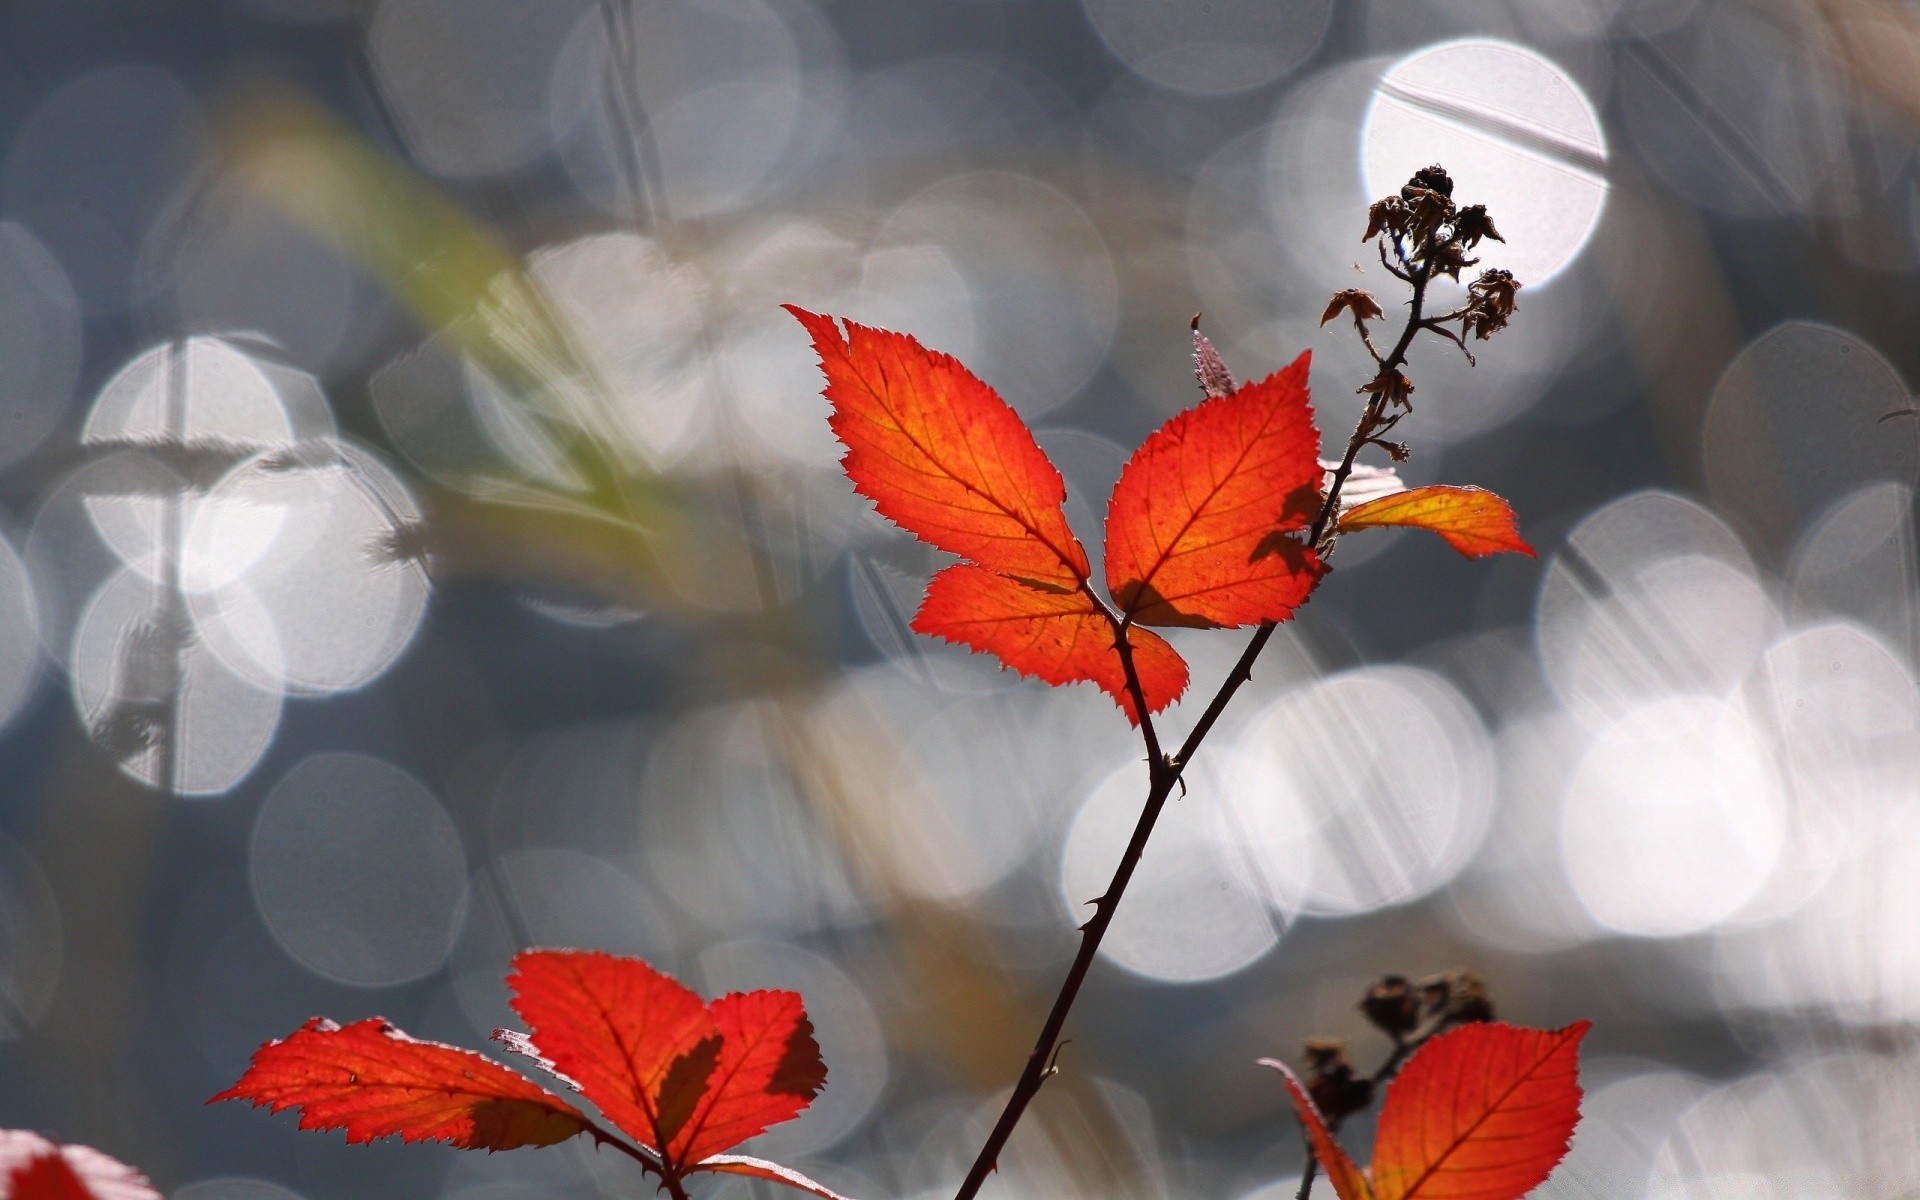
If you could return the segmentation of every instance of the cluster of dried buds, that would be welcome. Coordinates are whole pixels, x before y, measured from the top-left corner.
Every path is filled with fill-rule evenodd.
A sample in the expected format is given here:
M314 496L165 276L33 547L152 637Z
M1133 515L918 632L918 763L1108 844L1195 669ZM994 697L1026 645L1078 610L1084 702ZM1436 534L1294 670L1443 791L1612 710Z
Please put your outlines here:
M1367 989L1357 1006L1370 1023L1393 1040L1393 1051L1383 1065L1371 1075L1360 1075L1348 1057L1346 1044L1342 1039L1319 1037L1308 1039L1303 1047L1308 1091L1331 1126L1336 1127L1347 1116L1368 1108L1378 1088L1384 1085L1412 1053L1429 1039L1455 1026L1495 1020L1495 1010L1484 979L1473 972L1459 967L1415 982L1402 975L1386 975Z
M1322 315L1322 326L1343 313L1350 314L1359 336L1376 363L1376 375L1358 391L1372 397L1366 437L1400 461L1406 458L1406 447L1379 439L1409 408L1414 386L1403 369L1412 336L1423 330L1448 338L1472 361L1467 339L1485 340L1508 325L1520 285L1507 270L1487 269L1467 285L1466 303L1451 312L1427 317L1422 311L1428 285L1443 275L1459 283L1462 271L1480 263L1469 254L1484 240L1503 241L1484 205L1457 206L1453 200L1453 181L1438 164L1418 171L1399 192L1371 204L1363 241L1374 242L1384 269L1413 289L1413 314L1399 343L1384 354L1374 344L1368 322L1385 316L1375 296L1360 288L1336 292Z

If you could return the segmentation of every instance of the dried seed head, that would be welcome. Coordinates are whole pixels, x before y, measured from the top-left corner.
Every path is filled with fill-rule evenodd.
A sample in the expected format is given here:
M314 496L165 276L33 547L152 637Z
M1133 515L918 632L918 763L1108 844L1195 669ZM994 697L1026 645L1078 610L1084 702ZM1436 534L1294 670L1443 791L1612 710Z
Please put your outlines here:
M1382 318L1384 313L1371 293L1361 289L1345 289L1334 294L1320 320L1322 327L1344 311L1350 310L1357 321Z
M1404 976L1389 974L1368 988L1359 1005L1362 1012L1375 1027L1398 1040L1414 1030L1420 1020L1420 1004L1412 986Z
M1455 218L1455 238L1465 249L1472 249L1484 238L1504 243L1504 239L1497 231L1484 205L1476 204L1459 209Z
M1463 1024L1495 1020L1495 1009L1485 980L1475 972L1464 968L1456 968L1419 982L1419 986L1425 1018L1442 1028Z
M1384 233L1397 237L1404 236L1407 227L1408 211L1403 201L1397 196L1391 196L1375 202L1369 209L1367 229L1361 241L1367 242Z
M1380 396L1385 403L1410 408L1410 395L1415 389L1409 378L1401 370L1382 370L1371 382L1358 389L1359 393Z
M1435 163L1416 172L1402 190L1402 197L1410 200L1414 198L1410 193L1417 190L1424 190L1434 192L1444 197L1451 197L1454 188L1453 181L1441 165Z
M1305 1044L1305 1059L1308 1071L1307 1090L1322 1113L1330 1122L1336 1123L1346 1116L1366 1108L1372 1101L1373 1084L1370 1079L1356 1074L1347 1056L1344 1040L1331 1038L1310 1038Z

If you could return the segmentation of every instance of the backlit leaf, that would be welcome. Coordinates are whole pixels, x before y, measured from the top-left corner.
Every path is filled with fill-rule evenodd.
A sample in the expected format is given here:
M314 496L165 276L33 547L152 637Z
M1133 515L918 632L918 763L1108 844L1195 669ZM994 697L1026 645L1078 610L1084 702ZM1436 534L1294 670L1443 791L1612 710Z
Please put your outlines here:
M1578 1047L1591 1022L1582 1021L1556 1031L1531 1030L1501 1023L1474 1023L1435 1037L1414 1056L1389 1089L1379 1119L1371 1171L1376 1200L1517 1200L1545 1179L1565 1154L1579 1116Z
M583 1117L575 1108L514 1072L471 1051L409 1037L378 1017L342 1027L317 1017L285 1039L265 1044L253 1056L251 1065L234 1087L208 1101L246 1100L275 1112L298 1107L300 1129L344 1129L348 1142L364 1142L397 1134L406 1142L438 1140L461 1148L497 1150L554 1144L584 1131Z
M951 356L927 350L911 337L846 321L844 337L836 320L788 305L787 309L808 329L827 380L825 395L832 405L831 428L847 448L842 464L858 492L874 502L879 512L935 547L962 556L992 570L1061 590L1074 590L1088 575L1088 562L1064 515L1065 483L1020 417L989 387Z
M652 1149L664 1145L660 1094L676 1062L721 1032L699 995L638 959L602 953L543 949L517 954L507 981L514 993L512 1007L530 1027L530 1044L617 1126Z
M92 1147L57 1143L32 1132L0 1129L0 1200L162 1200L145 1175Z
M799 994L787 991L763 990L717 998L709 1009L720 1031L718 1062L703 1093L686 1121L669 1141L666 1158L677 1164L695 1164L730 1148L774 1125L794 1118L807 1107L824 1085L827 1072Z
M1324 570L1316 555L1292 534L1309 528L1320 506L1319 439L1308 402L1309 355L1303 353L1292 365L1266 379L1208 399L1177 416L1148 438L1124 468L1109 505L1106 534L1106 573L1110 593L1137 622L1153 625L1210 627L1246 625L1286 619L1304 602Z
M1520 537L1512 509L1503 498L1478 487L1434 485L1402 491L1361 504L1343 513L1339 522L1341 532L1377 526L1409 526L1429 529L1444 538L1452 547L1470 559L1504 551L1534 555L1533 549Z
M1262 1059L1258 1062L1279 1072L1301 1123L1306 1130L1316 1158L1340 1200L1375 1200L1367 1178L1334 1138L1314 1101L1288 1066L1276 1059Z
M697 1166L695 1170L738 1175L770 1181L810 1193L824 1200L849 1200L847 1198L795 1170L773 1162L746 1156L718 1155L706 1159Z
M1113 626L1084 593L1048 593L967 563L947 568L934 577L912 627L918 632L990 653L1011 669L1054 685L1091 681L1114 698L1135 724L1139 724L1116 646ZM1157 712L1172 703L1186 689L1188 668L1173 647L1155 633L1135 627L1128 630L1128 640L1149 712Z

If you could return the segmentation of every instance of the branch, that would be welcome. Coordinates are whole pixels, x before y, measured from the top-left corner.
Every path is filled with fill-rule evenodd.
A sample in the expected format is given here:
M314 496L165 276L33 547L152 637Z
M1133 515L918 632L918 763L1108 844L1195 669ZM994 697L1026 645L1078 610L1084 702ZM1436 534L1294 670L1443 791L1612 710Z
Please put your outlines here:
M1009 1100L955 1195L955 1200L972 1200L997 1166L998 1157L1048 1075L1055 1046L1170 793L1238 689L1251 678L1251 667L1275 632L1275 622L1262 623L1174 757L1164 759L1146 707L1126 637L1128 622L1095 596L1095 602L1113 625L1131 696L1139 711L1150 758L1150 782L1145 804L1106 891L1095 902L1095 915L1081 927L1082 941ZM1355 428L1309 534L1308 545L1316 546L1336 535L1330 524L1338 510L1339 495L1358 454L1386 418L1384 394L1375 393ZM1422 309L1431 270L1424 255L1408 275L1388 267L1413 286L1409 318L1395 346L1379 367L1381 374L1399 369L1421 324Z

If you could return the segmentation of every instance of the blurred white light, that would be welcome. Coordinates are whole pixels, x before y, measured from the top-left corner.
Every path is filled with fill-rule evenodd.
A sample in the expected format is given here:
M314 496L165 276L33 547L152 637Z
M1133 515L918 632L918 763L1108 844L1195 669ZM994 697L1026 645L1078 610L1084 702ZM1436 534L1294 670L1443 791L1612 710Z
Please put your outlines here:
M1368 196L1393 194L1416 171L1437 161L1447 169L1460 202L1485 204L1508 242L1482 244L1482 257L1490 264L1511 270L1530 291L1547 283L1580 253L1597 225L1607 196L1605 137L1591 103L1572 79L1538 52L1508 42L1465 39L1427 48L1404 58L1388 70L1369 109L1362 139L1362 158Z
M15 717L31 695L39 675L40 659L40 625L35 588L26 565L4 534L0 532L0 729Z
M311 756L294 767L268 795L254 823L249 856L249 874L255 902L268 929L287 955L328 980L363 987L391 986L428 975L447 959L464 919L467 900L466 858L457 829L434 796L412 776L386 762L359 754L331 752Z
M1894 482L1869 483L1836 504L1810 529L1795 550L1790 574L1792 614L1801 620L1832 616L1848 618L1870 628L1909 663L1920 662L1920 553L1916 550L1913 489Z
M1623 933L1664 938L1702 931L1736 915L1766 883L1782 852L1785 830L1784 799L1768 746L1741 707L1698 696L1657 700L1630 711L1599 733L1568 785L1564 801L1562 835L1563 860L1574 889L1599 924Z
M398 478L370 452L350 443L327 440L292 455L268 454L251 460L227 476L196 512L185 538L187 560L202 588L188 592L188 607L209 648L230 668L264 688L283 687L306 694L327 694L365 685L384 671L409 644L426 610L430 586L421 559L401 545L422 514Z
M1680 1072L1656 1068L1651 1063L1602 1059L1582 1064L1583 1084L1589 1089L1581 1105L1581 1117L1567 1156L1537 1190L1529 1194L1541 1200L1588 1200L1593 1197L1649 1197L1648 1185L1658 1156L1676 1120L1712 1089L1706 1081ZM1611 1081L1595 1083L1610 1074L1615 1076Z
M1251 965L1277 945L1281 923L1268 913L1257 879L1239 857L1224 847L1217 828L1232 792L1196 769L1187 798L1167 804L1100 949L1101 954L1131 972L1162 982L1191 983L1224 977ZM1060 867L1060 895L1068 920L1077 925L1094 915L1090 902L1103 894L1130 838L1146 797L1147 775L1143 764L1118 768L1090 794L1068 832Z
M1560 863L1561 811L1566 784L1588 744L1588 733L1555 705L1510 720L1498 732L1492 748L1500 769L1501 792L1496 835L1487 837L1473 863L1448 892L1452 904L1443 911L1468 937L1503 952L1550 953L1579 945L1603 933L1570 887Z
M1655 1160L1646 1195L1662 1200L1837 1200L1841 1197L1907 1195L1920 1181L1920 1158L1908 1133L1914 1101L1914 1064L1909 1054L1855 1054L1798 1060L1779 1069L1738 1079L1705 1095L1679 1116Z
M245 777L264 754L279 723L283 700L278 687L264 689L230 671L195 633L178 596L128 567L104 583L80 612L67 661L72 675L74 704L93 739L133 778L180 795L209 795L226 791ZM267 660L278 648L262 641L255 649Z
M285 446L301 439L330 435L334 428L330 410L312 375L281 365L230 340L207 335L154 345L133 358L101 388L82 431L82 441L89 444L129 443L154 448L221 444L254 448Z
M1920 1018L1920 878L1912 868L1920 849L1920 821L1909 812L1899 811L1874 820L1856 820L1849 852L1817 895L1784 920L1750 930L1734 930L1720 937L1715 967L1722 1005L1733 1010L1819 1011L1874 1030Z
M781 988L801 994L832 1082L795 1121L770 1130L755 1140L753 1153L783 1161L829 1149L862 1124L884 1092L890 1073L883 1029L862 987L831 961L789 943L754 939L721 943L702 952L699 959L705 994L712 996L764 988Z
M1332 7L1330 0L1276 4L1263 0L1216 0L1199 6L1179 0L1081 0L1089 20L1113 55L1139 75L1172 90L1207 95L1227 94L1269 84L1309 58L1325 36Z
M1104 239L1081 207L1059 190L1030 176L992 170L955 175L925 188L888 215L874 238L876 247L938 247L964 279L975 302L973 316L978 343L967 366L996 389L1010 405L1030 419L1071 399L1096 374L1112 345L1118 314L1118 289L1114 267Z
M591 5L579 16L553 69L547 118L569 173L587 198L622 216L651 211L662 217L687 218L727 211L745 203L779 165L807 114L799 46L785 18L764 0L615 0Z
M279 1184L261 1179L237 1176L225 1176L195 1180L173 1191L169 1200L305 1200L301 1195Z
M1111 732L1119 733L1110 703L1089 688L1085 697L1037 686L1004 689L989 697L955 697L921 677L876 665L855 673L806 726L809 738L798 761L817 781L821 794L841 804L846 839L865 856L864 868L892 888L947 901L971 897L1009 877L1062 822L1091 775L1111 763Z
M367 31L367 53L382 93L415 159L431 172L461 178L485 176L525 165L548 148L547 103L549 81L559 49L582 12L592 12L591 0L548 0L534 5L511 0L381 0Z
M643 463L654 464L681 456L712 420L713 391L700 340L704 285L694 268L675 262L655 241L633 233L605 233L538 250L530 259L529 272L549 297L587 361L594 395L604 390L612 411L574 414L575 423L592 430L609 420Z
M1920 793L1920 695L1915 689L1911 668L1870 633L1852 625L1833 623L1800 630L1770 648L1766 656L1764 681L1779 748L1801 802L1830 806L1846 824L1856 827L1881 816L1904 811Z
M1693 16L1659 37L1623 41L1616 81L1617 109L1638 155L1666 184L1697 205L1736 216L1849 215L1858 202L1857 180L1877 172L1856 160L1844 59L1830 48L1831 33L1816 15L1789 9L1750 9L1738 5L1698 4Z
M695 711L663 732L648 752L645 778L637 799L625 788L609 799L637 817L635 841L655 882L674 905L716 931L735 935L774 930L809 931L857 921L867 907L832 839L795 777L806 765L789 754L796 751L779 709L770 704Z
M1355 914L1415 899L1443 885L1456 875L1479 847L1491 810L1495 778L1486 732L1471 707L1447 681L1428 672L1406 667L1368 667L1345 672L1285 694L1251 722L1238 741L1227 787L1240 799L1234 810L1260 844L1280 845L1303 838L1311 842L1304 879L1288 880L1286 871L1301 861L1265 853L1255 856L1269 896L1299 896L1302 911L1334 915Z
M1856 335L1830 325L1789 320L1773 327L1744 347L1723 372L1710 399L1701 434L1706 481L1714 499L1781 547L1803 526L1867 484L1888 481L1912 488L1920 471L1920 421L1881 418L1910 404L1910 389L1886 357Z
M1543 669L1549 683L1575 716L1596 727L1648 701L1679 693L1727 697L1748 677L1778 621L1739 540L1714 515L1692 501L1660 492L1641 492L1614 501L1576 525L1542 577L1535 630Z
M0 469L13 465L34 451L64 418L72 400L81 365L82 329L78 300L62 266L27 228L14 220L0 221L0 361L8 364L0 380Z
M0 1044L27 1036L44 1014L59 984L64 947L63 928L57 899L43 871L31 856L6 838L0 836Z

